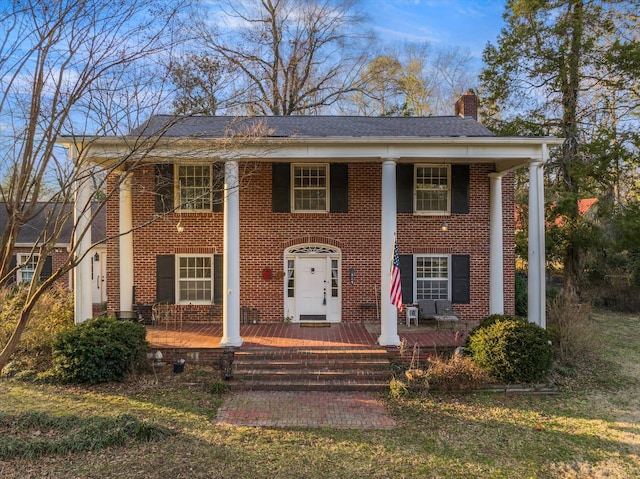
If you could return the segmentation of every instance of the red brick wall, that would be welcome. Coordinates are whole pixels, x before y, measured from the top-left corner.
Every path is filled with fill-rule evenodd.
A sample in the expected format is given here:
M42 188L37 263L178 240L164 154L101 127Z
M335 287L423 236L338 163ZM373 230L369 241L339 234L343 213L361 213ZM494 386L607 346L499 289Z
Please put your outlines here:
M276 213L271 212L271 164L258 164L250 177L244 179L240 194L241 305L259 309L260 321L282 321L284 314L284 281L274 274L284 271L283 252L288 246L309 242L327 243L338 247L342 250L342 321L374 320L375 310L361 308L362 303L375 303L376 292L380 296L380 227L381 165L377 163L349 164L349 213L302 214ZM471 165L470 213L439 217L398 214L398 245L400 254L422 253L470 254L471 258L471 305L456 305L456 311L466 319L480 319L488 314L489 300L489 174L494 168L493 164ZM155 263L157 254L175 254L197 252L222 254L223 213L168 214L165 220L159 220L134 232L134 279L137 303L153 303L155 299ZM505 297L508 313L513 311L514 296L513 285L514 266L513 237L513 174L503 180L505 240ZM133 183L134 200L133 223L140 226L154 217L154 188L153 167L142 167L135 172ZM110 312L119 309L118 280L118 239L108 242L108 295ZM108 237L118 230L118 198L108 202L107 223ZM209 307L191 306L194 313L190 318L209 319L211 312ZM355 268L355 284L349 284L349 268ZM263 279L263 269L273 270L272 279ZM174 226L180 220L186 230L180 234ZM442 232L440 228L443 219L447 221L450 230ZM216 320L220 320L220 307L212 312ZM115 185L115 178L110 178L110 186Z

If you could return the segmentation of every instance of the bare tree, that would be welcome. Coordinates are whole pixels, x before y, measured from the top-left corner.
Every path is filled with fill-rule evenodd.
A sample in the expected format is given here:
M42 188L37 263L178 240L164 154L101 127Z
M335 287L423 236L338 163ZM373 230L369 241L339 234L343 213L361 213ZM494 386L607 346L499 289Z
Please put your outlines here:
M29 259L37 261L32 281L26 285L26 297L14 332L0 354L0 370L13 354L28 322L30 313L38 298L82 259L74 242L65 262L52 272L51 276L41 282L37 281L45 262L73 213L74 185L92 180L89 168L75 168L69 161L67 153L56 142L65 134L70 144L83 147L74 140L76 131L91 132L91 137L122 134L137 122L136 114L151 112L164 102L162 77L148 73L156 59L170 50L177 40L173 28L185 4L182 0L132 0L114 3L101 0L13 0L0 11L0 28L5 34L0 42L0 175L5 179L0 185L0 199L7 211L8 222L0 237L0 284L4 285L21 265L10 263L21 227L46 209L47 224ZM91 217L91 197L83 204L78 204L79 214ZM75 231L78 238L87 232ZM118 159L121 164L131 156Z
M390 116L396 115L409 116L423 116L449 114L456 99L472 86L475 81L471 72L471 57L469 53L456 47L452 48L434 47L425 43L420 44L408 43L398 47L388 48L372 60L362 69L358 84L358 91L349 96L347 102L341 106L344 112L354 111L361 115Z
M203 45L201 57L211 56L216 65L223 66L231 76L229 85L225 85L226 105L242 113L265 115L285 115L314 113L335 103L357 87L354 83L366 58L366 44L371 37L363 30L363 17L357 12L355 0L257 0L246 2L221 0L219 4L218 23L214 29L204 21L193 21Z

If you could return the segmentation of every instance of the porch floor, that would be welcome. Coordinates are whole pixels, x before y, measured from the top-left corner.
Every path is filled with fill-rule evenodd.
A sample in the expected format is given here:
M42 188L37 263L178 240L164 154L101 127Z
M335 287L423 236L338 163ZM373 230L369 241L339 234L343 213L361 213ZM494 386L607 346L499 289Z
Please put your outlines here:
M294 323L263 323L255 325L240 325L240 335L243 340L242 348L265 347L285 348L306 347L375 347L380 333L380 323L333 323L327 327L307 327ZM152 348L189 348L198 349L219 347L222 335L222 324L186 323L167 323L147 327L147 339ZM464 345L468 332L474 325L462 321L455 324L438 325L430 324L408 327L402 323L398 323L398 335L408 348L417 344L423 348L453 347Z

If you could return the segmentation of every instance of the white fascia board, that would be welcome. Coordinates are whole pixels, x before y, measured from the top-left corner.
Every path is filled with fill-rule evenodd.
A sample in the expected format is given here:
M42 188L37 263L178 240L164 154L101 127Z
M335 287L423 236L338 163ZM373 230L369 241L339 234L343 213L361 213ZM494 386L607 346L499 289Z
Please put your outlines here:
M400 161L421 158L445 159L453 162L457 161L495 162L521 160L528 161L543 160L542 145L549 147L560 146L564 140L553 137L404 137L354 137L334 138L266 138L254 141L250 146L230 148L228 140L179 138L166 138L157 141L152 149L142 148L133 155L131 145L119 138L92 139L91 146L85 150L78 148L86 160L100 164L111 165L127 157L132 160L153 161L175 159L196 161L203 158L229 158L253 161L275 161L283 159L309 160L330 159L339 159L353 161L379 161L386 158L395 158Z

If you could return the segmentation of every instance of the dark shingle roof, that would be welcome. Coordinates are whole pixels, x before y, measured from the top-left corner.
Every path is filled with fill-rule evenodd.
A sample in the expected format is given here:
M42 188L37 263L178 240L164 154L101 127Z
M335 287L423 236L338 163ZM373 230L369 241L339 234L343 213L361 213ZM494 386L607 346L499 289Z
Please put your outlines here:
M276 116L244 118L225 116L200 116L184 117L165 115L158 115L152 117L139 127L129 132L130 136L152 136L162 133L166 137L219 138L229 136L230 132L246 131L259 122L265 125L266 133L260 136L291 138L326 138L337 137L346 138L369 137L412 138L429 137L491 137L496 135L473 119L456 116L426 117L369 117L347 116Z
M49 211L56 210L62 206L55 203L40 202L36 208L37 214L22 227L20 231L16 242L20 244L27 244L31 245L42 241L42 232L47 228ZM97 204L91 205L95 215L92 225L91 236L92 243L102 242L106 237L106 208L97 209ZM71 238L73 227L73 217L71 213L72 204L67 204L63 206L65 215L69 216L63 227L57 243L67 244L71 242ZM0 203L0 231L6 227L8 220L8 214L4 203ZM52 232L52 227L50 224L48 230Z

